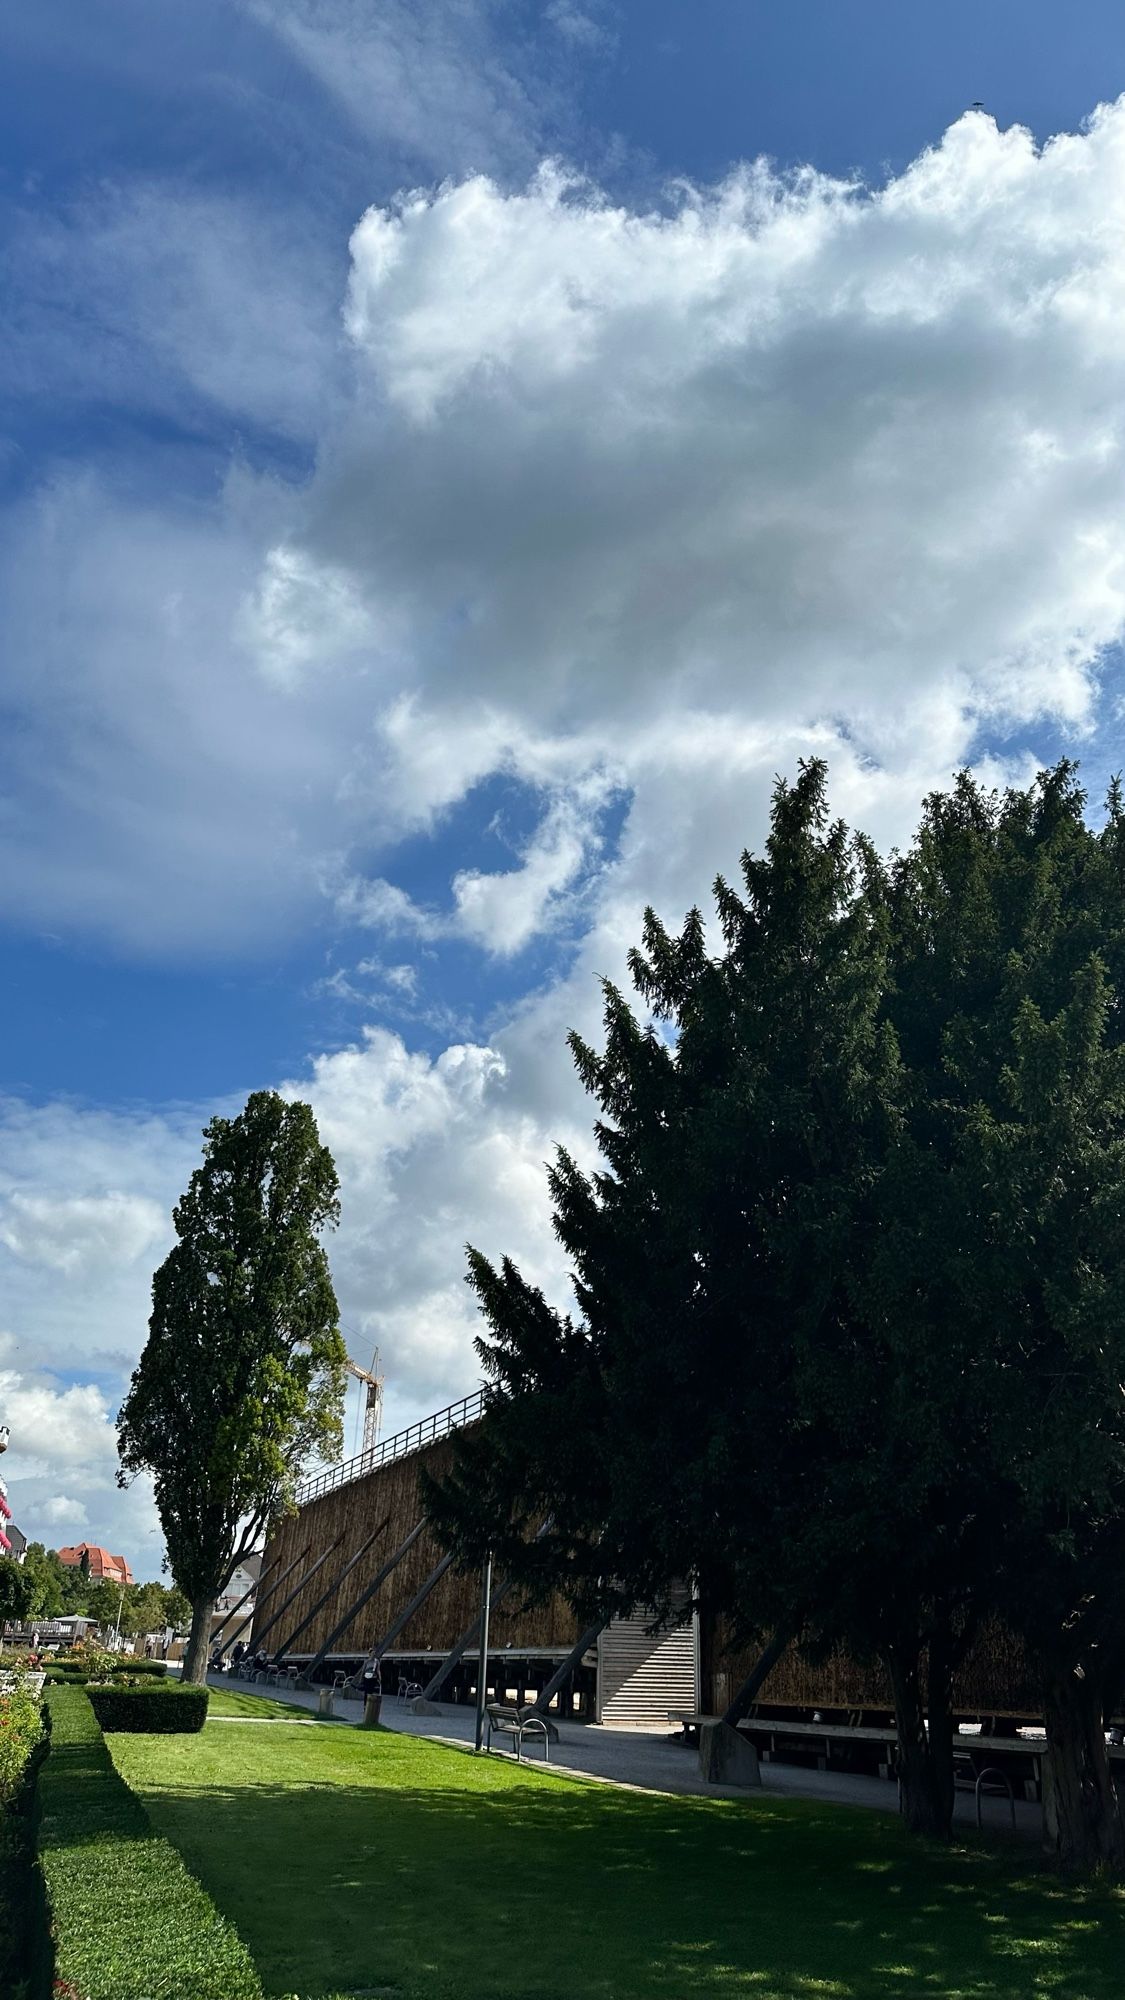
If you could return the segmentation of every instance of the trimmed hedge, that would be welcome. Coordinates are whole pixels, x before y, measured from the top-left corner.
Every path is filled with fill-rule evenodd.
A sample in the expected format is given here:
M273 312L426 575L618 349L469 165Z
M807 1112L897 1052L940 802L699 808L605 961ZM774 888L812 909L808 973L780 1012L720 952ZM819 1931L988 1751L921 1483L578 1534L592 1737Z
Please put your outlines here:
M0 1760L0 1899L0 1992L6 2000L45 2000L51 1989L50 1953L42 1876L35 1862L36 1775L48 1751L48 1719L37 1698L20 1694L14 1699L0 1696L0 1705L7 1709ZM30 1703L30 1715L20 1712Z
M202 1729L207 1713L210 1690L200 1686L158 1682L134 1686L89 1685L87 1695L101 1728L108 1733L196 1733Z
M84 2000L262 2000L261 1984L245 1946L167 1841L156 1834L142 1805L116 1771L86 1692L57 1685L46 1694L53 1725L50 1754L41 1774L41 1862L50 1900L56 1952L56 1991L82 1995Z
M109 1670L111 1679L163 1679L167 1673L167 1664L163 1661L141 1659L131 1660L126 1658L114 1664ZM95 1677L89 1667L78 1662L48 1663L41 1669L50 1683L86 1686Z

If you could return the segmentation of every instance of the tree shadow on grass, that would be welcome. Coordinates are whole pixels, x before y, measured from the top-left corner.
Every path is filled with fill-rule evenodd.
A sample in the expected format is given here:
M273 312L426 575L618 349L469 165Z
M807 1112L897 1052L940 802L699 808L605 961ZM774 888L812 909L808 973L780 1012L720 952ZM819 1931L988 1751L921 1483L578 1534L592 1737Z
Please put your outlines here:
M1125 1896L1112 1890L1074 1889L1039 1871L1025 1851L1017 1861L981 1844L942 1849L912 1843L893 1819L787 1802L657 1798L517 1774L511 1766L473 1764L482 1786L446 1781L435 1763L432 1783L324 1782L142 1787L148 1809L249 1944L269 1995L371 1993L435 2000L714 2000L817 1996L817 2000L1032 2000L1119 2000L1125 1983Z

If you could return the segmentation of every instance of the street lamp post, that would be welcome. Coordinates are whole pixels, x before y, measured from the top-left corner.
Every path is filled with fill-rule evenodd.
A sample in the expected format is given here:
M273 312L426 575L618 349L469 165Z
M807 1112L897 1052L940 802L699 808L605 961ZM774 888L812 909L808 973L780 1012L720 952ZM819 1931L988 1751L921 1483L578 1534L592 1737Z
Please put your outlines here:
M491 1597L492 1561L491 1552L487 1556L482 1576L482 1593L478 1663L478 1676L475 1745L477 1753L481 1751L484 1739L489 1628Z

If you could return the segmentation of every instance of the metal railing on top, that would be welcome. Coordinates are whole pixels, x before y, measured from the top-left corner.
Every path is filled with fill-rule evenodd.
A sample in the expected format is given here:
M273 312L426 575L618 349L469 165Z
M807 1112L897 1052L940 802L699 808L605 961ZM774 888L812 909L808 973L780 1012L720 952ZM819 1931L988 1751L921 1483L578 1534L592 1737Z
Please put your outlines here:
M478 1420L484 1412L484 1389L479 1389L399 1432L382 1442L304 1482L296 1489L297 1505L303 1505L431 1443L455 1430Z

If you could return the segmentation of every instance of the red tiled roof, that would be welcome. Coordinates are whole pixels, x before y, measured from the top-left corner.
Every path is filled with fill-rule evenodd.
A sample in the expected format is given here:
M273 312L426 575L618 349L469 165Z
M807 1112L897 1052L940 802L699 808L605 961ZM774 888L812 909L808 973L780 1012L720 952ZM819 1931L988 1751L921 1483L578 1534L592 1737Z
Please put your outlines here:
M132 1584L134 1580L131 1570L124 1558L112 1554L101 1546L84 1543L58 1550L59 1561L66 1567L81 1568L83 1554L89 1557L89 1574L92 1579Z

